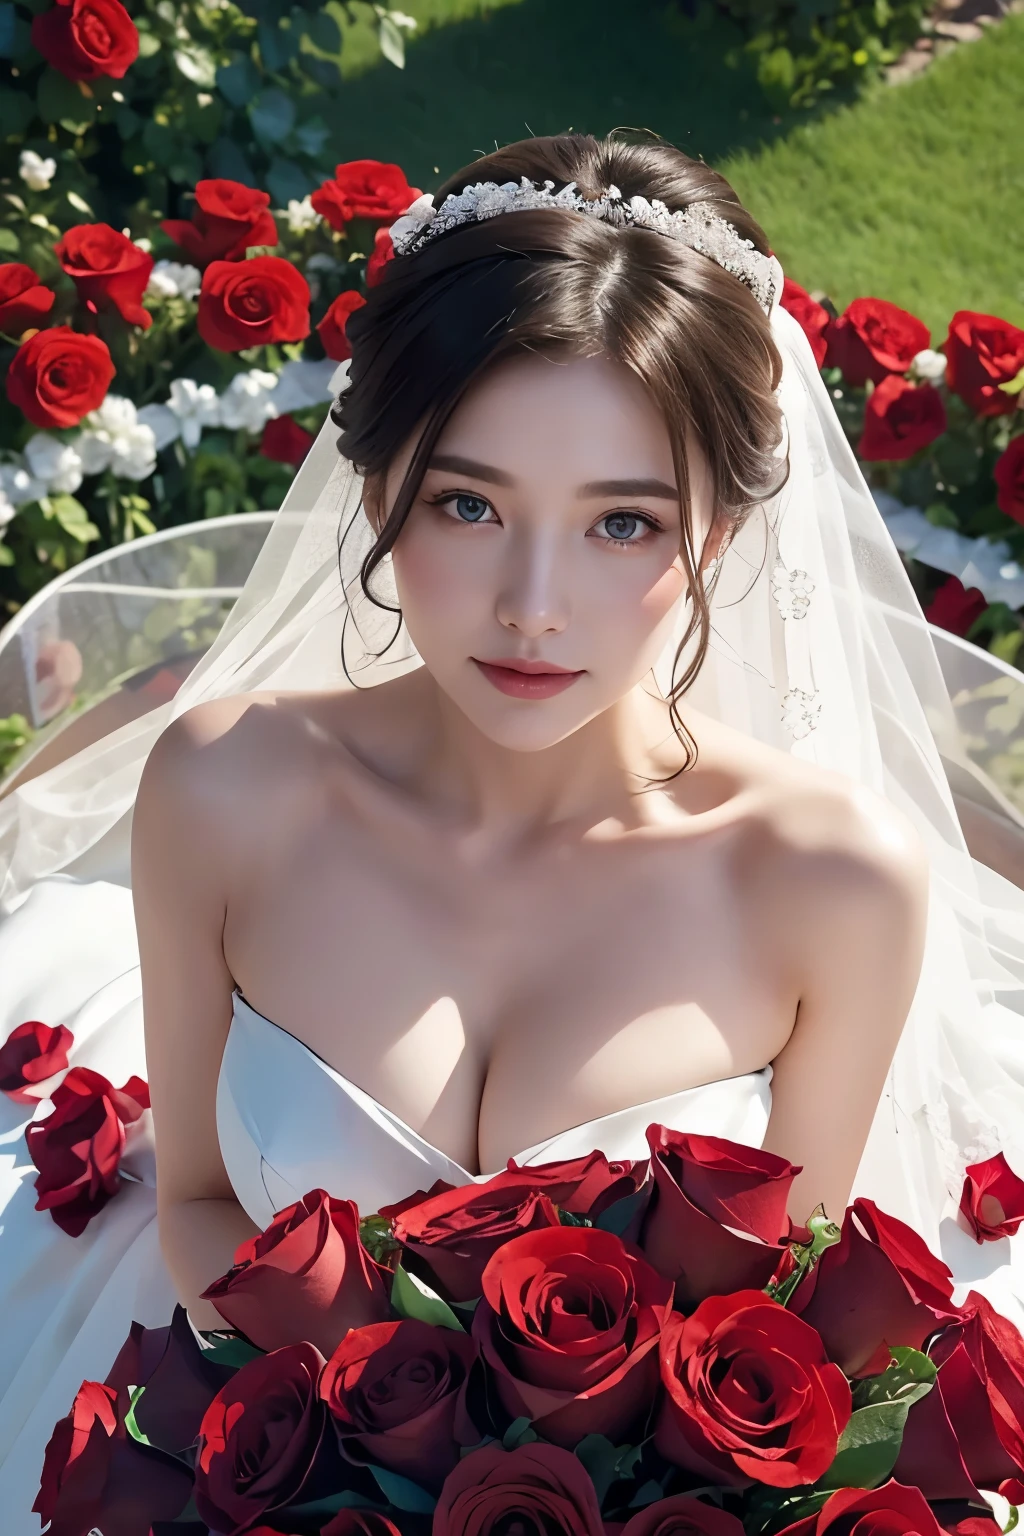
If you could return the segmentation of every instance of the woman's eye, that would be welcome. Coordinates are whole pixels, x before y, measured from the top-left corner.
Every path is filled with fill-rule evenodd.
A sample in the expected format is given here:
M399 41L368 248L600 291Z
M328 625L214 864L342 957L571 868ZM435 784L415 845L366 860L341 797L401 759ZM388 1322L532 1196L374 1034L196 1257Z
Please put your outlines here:
M639 544L645 542L649 533L657 530L653 522L637 513L621 511L606 515L597 526L605 525L608 536L606 542L613 542L619 544Z
M455 519L470 523L480 522L490 509L489 504L484 498L467 493L455 493L434 503L438 506L452 507Z

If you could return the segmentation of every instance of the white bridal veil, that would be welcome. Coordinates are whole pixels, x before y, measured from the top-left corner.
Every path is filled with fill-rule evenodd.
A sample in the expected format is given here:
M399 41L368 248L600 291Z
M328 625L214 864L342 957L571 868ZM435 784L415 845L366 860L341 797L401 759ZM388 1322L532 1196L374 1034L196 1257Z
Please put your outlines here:
M784 490L745 524L711 572L712 646L690 696L695 706L776 747L854 777L897 804L922 833L931 858L932 890L926 954L917 995L892 1067L855 1189L911 1223L953 1266L959 1280L979 1283L1004 1310L1015 1311L1008 1241L977 1247L951 1221L966 1165L1001 1150L1024 1175L1024 893L970 858L954 806L949 778L972 777L932 639L904 567L852 453L804 334L776 299L771 327L785 363L779 393L787 427L790 474ZM421 664L404 625L391 645L396 619L364 600L357 575L371 535L360 510L362 479L336 451L336 429L328 422L299 472L224 630L170 703L119 730L0 800L0 903L13 915L40 879L58 872L85 880L127 881L130 814L145 756L167 721L201 700L265 687L338 688L349 686L341 656L358 686L368 686ZM680 608L677 631L655 670L665 691L686 612Z

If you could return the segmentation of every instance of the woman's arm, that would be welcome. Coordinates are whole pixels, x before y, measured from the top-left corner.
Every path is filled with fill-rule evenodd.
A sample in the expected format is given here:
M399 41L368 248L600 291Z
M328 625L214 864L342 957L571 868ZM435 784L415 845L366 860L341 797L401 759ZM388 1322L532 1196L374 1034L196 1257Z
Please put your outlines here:
M238 711L237 701L219 701L187 712L164 732L147 760L136 803L132 836L133 897L139 937L148 1076L151 1090L156 1148L158 1221L162 1250L181 1299L199 1328L225 1326L211 1303L199 1300L201 1292L230 1266L236 1246L257 1230L235 1199L219 1150L215 1109L217 1079L231 1015L232 978L223 956L222 937L238 822L239 780L230 742L223 735Z
M799 974L799 1005L793 1033L773 1064L772 1111L765 1146L804 1169L794 1184L789 1214L802 1223L821 1202L830 1217L840 1218L845 1208L893 1055L915 993L924 950L929 882L927 855L913 827L887 802L862 794L838 798L808 817L783 856L782 916L791 934L788 947Z

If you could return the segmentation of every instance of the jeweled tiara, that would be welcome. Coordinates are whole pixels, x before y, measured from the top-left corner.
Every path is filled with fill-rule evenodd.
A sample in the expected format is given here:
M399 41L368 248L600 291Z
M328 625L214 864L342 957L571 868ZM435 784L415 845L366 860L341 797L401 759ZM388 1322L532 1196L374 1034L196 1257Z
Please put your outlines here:
M449 196L435 209L432 194L424 194L391 226L390 233L396 256L408 255L455 227L515 211L561 208L583 213L620 227L639 225L678 239L734 275L752 291L763 309L769 313L782 285L782 270L775 258L763 255L708 203L696 202L683 211L670 211L662 201L635 196L625 200L614 184L599 198L585 199L571 182L556 193L551 179L538 186L524 176L520 183L479 182Z

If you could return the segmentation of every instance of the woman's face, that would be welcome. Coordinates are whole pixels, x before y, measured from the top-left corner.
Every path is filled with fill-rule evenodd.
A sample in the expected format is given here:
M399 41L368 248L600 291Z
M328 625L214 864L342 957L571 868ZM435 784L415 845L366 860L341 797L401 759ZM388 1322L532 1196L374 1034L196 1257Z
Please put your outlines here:
M681 561L681 516L668 429L644 386L627 367L608 359L519 354L495 364L466 396L445 426L392 556L397 593L413 643L439 687L488 738L511 749L531 751L553 745L614 704L645 677L669 638L675 610L687 587ZM710 521L706 463L693 444L688 457L697 550ZM414 450L411 441L389 472L383 502L389 513Z

